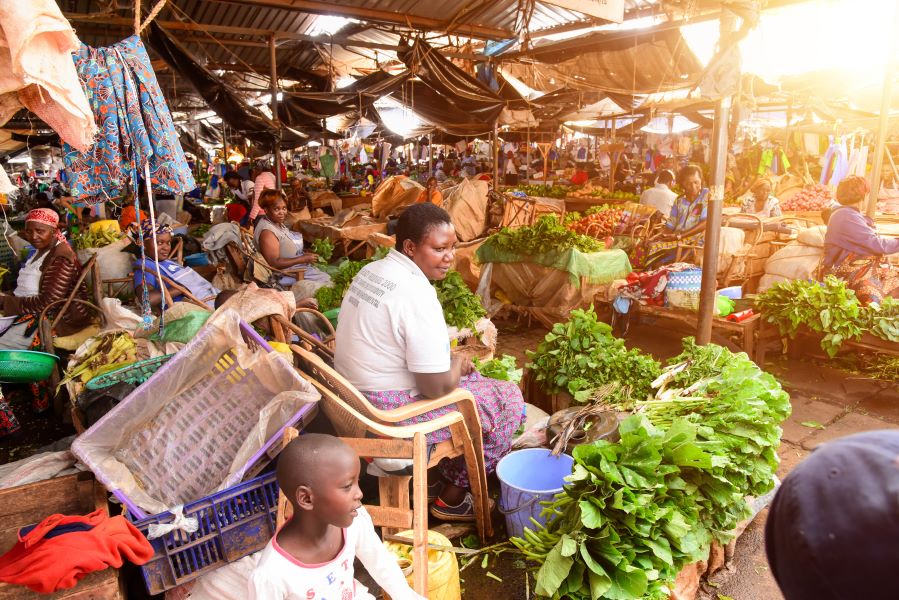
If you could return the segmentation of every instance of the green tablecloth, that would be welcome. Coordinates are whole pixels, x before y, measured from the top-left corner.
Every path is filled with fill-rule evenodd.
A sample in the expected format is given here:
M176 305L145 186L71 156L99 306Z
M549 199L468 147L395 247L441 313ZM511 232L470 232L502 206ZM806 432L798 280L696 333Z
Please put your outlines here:
M608 250L591 253L584 253L572 248L561 252L551 252L536 256L529 256L508 252L498 248L488 239L477 251L476 256L478 263L506 263L529 262L568 272L577 281L583 276L589 284L603 284L626 277L632 270L627 254L622 250Z

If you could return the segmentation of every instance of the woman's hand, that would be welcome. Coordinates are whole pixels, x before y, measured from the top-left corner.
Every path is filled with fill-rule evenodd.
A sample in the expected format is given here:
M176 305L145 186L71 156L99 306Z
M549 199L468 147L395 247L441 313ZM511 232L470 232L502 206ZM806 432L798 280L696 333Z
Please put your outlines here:
M313 264L319 261L319 257L316 253L304 253L301 257L299 264Z
M305 308L318 310L318 301L313 297L309 297L311 298L306 298L301 300L296 304L297 308Z
M470 374L474 370L474 366L470 358L463 356L455 356L452 358L453 368L458 370L462 378Z

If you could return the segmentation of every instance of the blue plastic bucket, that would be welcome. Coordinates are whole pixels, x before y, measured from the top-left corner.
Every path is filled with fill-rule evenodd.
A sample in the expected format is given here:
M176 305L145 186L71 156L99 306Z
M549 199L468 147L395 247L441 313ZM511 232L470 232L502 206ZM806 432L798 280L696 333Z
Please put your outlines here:
M571 456L564 454L553 457L550 450L542 448L531 448L511 452L499 461L496 472L500 483L501 494L499 509L505 517L508 536L522 536L525 527L535 528L529 518L534 517L540 524L545 522L539 517L544 507L539 502L551 500L557 493L562 491L565 477L571 474L574 462Z

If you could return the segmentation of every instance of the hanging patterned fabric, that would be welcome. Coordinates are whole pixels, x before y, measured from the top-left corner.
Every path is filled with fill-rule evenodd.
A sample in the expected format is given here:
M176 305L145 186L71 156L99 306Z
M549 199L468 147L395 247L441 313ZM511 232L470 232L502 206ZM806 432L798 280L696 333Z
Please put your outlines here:
M171 193L189 193L196 186L147 53L140 37L135 35L109 47L93 48L83 44L73 56L75 66L87 95L99 129L95 144L85 154L65 144L64 159L71 183L72 195L91 205L120 195L136 182L138 175L148 163L153 190Z

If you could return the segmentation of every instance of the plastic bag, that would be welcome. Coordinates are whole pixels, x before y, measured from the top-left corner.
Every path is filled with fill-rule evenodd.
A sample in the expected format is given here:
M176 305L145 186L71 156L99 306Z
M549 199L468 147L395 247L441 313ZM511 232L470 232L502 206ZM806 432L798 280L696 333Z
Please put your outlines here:
M718 316L725 317L733 313L735 306L734 300L725 296L718 295L716 299L716 307Z
M210 317L212 313L200 310L201 311L194 311L183 317L175 321L166 324L161 338L152 338L154 342L158 340L166 343L173 342L186 344L194 337Z

